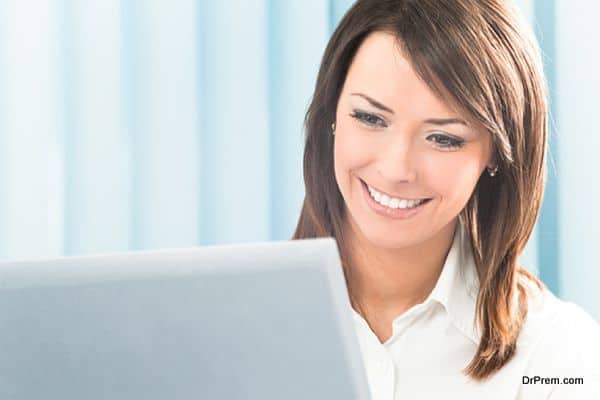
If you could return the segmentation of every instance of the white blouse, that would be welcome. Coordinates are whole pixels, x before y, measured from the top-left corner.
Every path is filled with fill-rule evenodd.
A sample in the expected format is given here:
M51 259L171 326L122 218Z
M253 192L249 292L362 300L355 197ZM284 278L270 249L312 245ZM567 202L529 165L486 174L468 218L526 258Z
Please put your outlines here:
M578 305L560 300L547 290L530 299L528 316L517 342L517 353L508 363L484 382L478 382L464 375L462 371L475 354L481 333L475 327L475 303L479 282L465 229L458 223L453 243L435 287L424 302L416 305L393 320L393 334L383 345L364 319L353 310L354 320L373 400L437 399L535 400L539 399L600 400L600 325ZM582 377L584 383L575 383Z

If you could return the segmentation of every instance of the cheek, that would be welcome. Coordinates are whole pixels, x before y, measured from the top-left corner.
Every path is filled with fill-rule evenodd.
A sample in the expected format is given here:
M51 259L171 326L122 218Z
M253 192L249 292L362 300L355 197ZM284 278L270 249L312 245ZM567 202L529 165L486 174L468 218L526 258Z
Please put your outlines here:
M368 164L373 160L372 152L368 143L355 133L348 130L344 130L338 129L335 136L334 143L334 165L335 175L339 185L345 185L351 177L350 174Z
M427 159L425 171L426 179L431 188L437 192L440 197L447 201L462 203L466 203L470 197L481 174L482 165L479 159L476 155L463 154L459 156L458 154L449 154L442 157L438 156Z
M361 175L361 171L365 170L376 158L376 152L372 143L371 144L365 140L364 136L347 128L343 130L336 131L334 142L334 172L337 185L345 204L349 204L360 188L357 184L356 177Z

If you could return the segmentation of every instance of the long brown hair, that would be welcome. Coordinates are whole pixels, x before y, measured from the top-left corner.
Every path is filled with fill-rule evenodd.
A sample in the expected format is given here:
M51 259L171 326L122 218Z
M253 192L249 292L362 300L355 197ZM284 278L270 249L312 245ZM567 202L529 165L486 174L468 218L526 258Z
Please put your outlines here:
M527 280L542 289L543 283L516 263L531 234L541 206L546 173L545 166L547 131L547 112L546 89L539 50L531 32L512 4L505 0L358 0L345 15L330 39L323 56L313 97L305 118L306 132L304 158L305 199L293 239L333 236L337 242L347 283L351 272L347 240L343 237L344 202L334 177L332 124L341 89L354 54L367 35L375 31L383 31L395 35L419 75L432 90L458 107L487 130L493 139L494 156L500 170L494 178L482 173L468 202L459 216L469 234L480 283L476 307L476 321L483 333L476 353L464 372L476 380L484 380L508 362L515 355L517 338L527 314Z

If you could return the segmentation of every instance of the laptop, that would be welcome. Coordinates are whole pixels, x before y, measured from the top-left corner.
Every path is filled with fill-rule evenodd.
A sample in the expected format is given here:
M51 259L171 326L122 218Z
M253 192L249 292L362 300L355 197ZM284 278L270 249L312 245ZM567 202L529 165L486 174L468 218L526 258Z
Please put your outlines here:
M0 262L0 399L15 400L52 399L212 399L298 400L370 399L368 384L353 323L351 309L336 244L333 238L223 245L34 260Z

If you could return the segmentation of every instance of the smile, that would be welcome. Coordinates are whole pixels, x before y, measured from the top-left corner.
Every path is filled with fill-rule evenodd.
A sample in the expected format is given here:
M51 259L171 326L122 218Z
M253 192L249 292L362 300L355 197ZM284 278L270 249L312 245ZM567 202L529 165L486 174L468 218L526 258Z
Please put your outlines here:
M365 181L360 180L369 207L378 214L387 217L404 219L405 218L411 217L419 212L432 200L431 198L413 199L409 199L394 197L388 195L380 192L364 182Z

